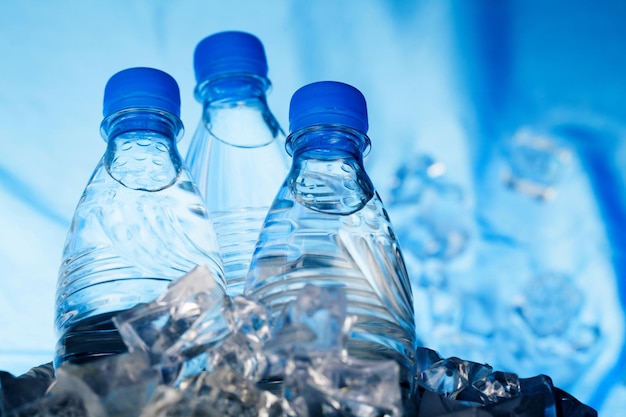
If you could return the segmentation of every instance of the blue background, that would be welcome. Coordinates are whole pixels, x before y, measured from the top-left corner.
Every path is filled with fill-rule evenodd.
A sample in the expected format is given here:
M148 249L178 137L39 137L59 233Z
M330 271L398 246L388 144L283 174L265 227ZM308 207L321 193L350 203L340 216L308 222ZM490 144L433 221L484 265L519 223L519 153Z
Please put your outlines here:
M368 101L372 152L365 163L394 220L393 190L398 186L397 168L414 155L430 155L445 167L445 179L464 191L477 218L488 222L500 216L489 214L495 198L489 192L490 161L499 146L524 128L562 132L576 161L574 178L584 178L583 187L566 188L556 218L594 219L590 227L565 237L570 241L595 242L593 248L571 249L566 256L594 253L594 273L580 285L599 312L601 331L610 334L585 366L597 372L582 372L579 380L554 368L502 362L484 350L458 351L437 339L437 332L425 331L425 343L447 356L457 355L525 375L542 372L553 376L556 384L607 413L626 408L626 394L623 355L624 252L626 148L625 144L626 96L626 7L621 1L455 0L326 0L310 1L265 0L193 1L144 0L95 2L53 0L0 2L0 265L0 368L17 374L51 360L54 347L53 308L56 275L66 231L76 203L105 146L99 135L103 86L113 73L131 66L153 66L176 77L182 93L182 118L188 132L178 145L183 156L202 110L193 97L192 53L198 40L220 30L245 30L258 36L265 44L273 86L267 99L280 123L286 128L290 94L306 83L327 79L347 82L361 89ZM463 266L475 272L486 265L475 256Z

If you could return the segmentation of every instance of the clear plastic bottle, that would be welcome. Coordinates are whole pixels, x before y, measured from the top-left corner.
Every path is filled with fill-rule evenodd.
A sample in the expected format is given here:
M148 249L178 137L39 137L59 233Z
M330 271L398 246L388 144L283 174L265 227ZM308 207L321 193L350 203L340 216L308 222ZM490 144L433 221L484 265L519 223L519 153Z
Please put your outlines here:
M302 87L292 97L290 108L290 133L286 146L293 158L292 167L270 209L258 242L246 282L245 294L266 303L275 319L285 304L295 299L298 290L309 284L321 286L344 284L348 300L347 313L358 317L348 344L348 352L355 357L370 359L395 359L403 370L403 382L409 382L413 372L416 342L412 294L403 258L382 202L364 168L363 156L369 149L370 141L366 134L368 123L365 98L356 88L343 83L324 81Z
M178 278L198 265L206 265L225 288L224 274L215 234L200 193L185 168L176 146L176 141L182 134L182 124L179 118L180 96L177 82L165 72L151 68L130 68L113 75L107 83L104 94L104 118L100 131L107 144L107 149L89 181L77 206L66 240L57 285L55 322L58 339L55 367L65 362L79 363L95 358L122 352L126 350L111 320L112 316L137 304L152 301L164 291L171 280Z
M288 157L284 150L284 133L267 105L266 92L270 85L267 75L268 68L263 45L256 36L243 32L229 31L215 34L204 39L197 45L194 56L194 66L197 85L194 94L203 107L202 118L191 141L186 160L191 173L205 199L219 241L227 282L227 290L230 296L241 295L252 254L264 219L274 196L288 170Z

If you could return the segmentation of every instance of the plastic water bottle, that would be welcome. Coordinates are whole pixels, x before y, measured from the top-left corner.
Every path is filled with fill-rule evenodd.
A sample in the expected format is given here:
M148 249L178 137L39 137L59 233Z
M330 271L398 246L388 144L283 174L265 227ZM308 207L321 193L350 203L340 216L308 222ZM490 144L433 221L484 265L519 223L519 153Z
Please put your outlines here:
M383 204L364 168L363 157L370 147L366 102L361 92L349 85L337 82L326 81L305 85L293 95L290 106L290 134L287 139L286 149L293 157L292 166L269 211L246 280L245 293L267 304L275 318L287 303L294 300L297 292L307 284L321 286L344 285L348 303L347 313L358 317L348 343L348 354L365 359L395 359L401 366L404 383L409 380L413 370L416 344L412 292L402 255Z
M77 206L67 237L58 279L55 322L58 338L55 367L65 362L79 363L95 358L125 351L125 347L111 321L112 316L137 304L152 301L164 291L171 280L178 278L198 265L206 265L225 288L224 274L214 231L201 196L185 168L176 146L176 141L182 134L183 127L180 118L180 96L177 82L165 72L150 68L130 68L113 75L107 83L104 94L104 118L100 131L107 144L107 149L91 177Z
M284 134L267 105L266 92L270 85L267 75L268 68L263 45L255 36L243 32L229 31L215 34L204 39L197 45L194 56L194 65L197 84L194 94L203 107L201 121L192 139L186 160L193 178L204 196L219 242L227 280L227 292L232 296L241 294L251 258L263 221L275 194L288 170L288 158L284 150Z

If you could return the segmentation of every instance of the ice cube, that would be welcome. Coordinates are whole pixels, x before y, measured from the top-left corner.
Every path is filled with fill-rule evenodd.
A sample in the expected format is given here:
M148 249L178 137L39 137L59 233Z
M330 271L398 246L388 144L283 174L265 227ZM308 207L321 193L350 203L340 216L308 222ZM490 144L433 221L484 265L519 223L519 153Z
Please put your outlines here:
M394 361L371 361L333 355L321 357L305 358L293 358L289 360L285 371L284 394L292 410L300 416L329 415L362 417L377 416L391 416L398 417L403 415L403 409L399 365Z
M284 415L280 398L269 392L261 389L228 366L222 366L210 372L203 372L182 382L180 386L184 398L174 408L177 412L166 414L170 416L188 416L192 415L205 416L235 417L260 416L276 417Z
M267 373L267 359L262 347L270 337L270 329L268 321L268 310L266 306L241 296L236 296L231 299L227 299L223 309L224 316L231 331L219 344L206 351L206 368L208 372L225 365L240 373L243 377L251 381L258 381Z
M285 368L288 360L294 356L306 358L320 356L347 356L346 344L354 318L346 315L346 298L345 289L341 286L322 286L307 285L299 291L296 299L286 305L273 327L271 338L265 343L263 351L268 362L268 378L272 380L281 380L284 376Z
M185 361L201 353L209 345L215 343L230 332L222 312L222 307L226 297L223 289L205 266L198 266L178 280L172 282L165 293L153 302L141 305L114 316L113 320L130 352L139 351L144 352L150 358L151 364L160 364L170 372Z
M273 328L272 337L265 346L269 349L278 348L300 354L313 354L317 352L329 353L333 352L338 353L344 349L347 336L346 327L346 299L345 288L338 285L322 286L307 285L299 291L295 300L287 304Z
M20 412L15 414L15 417L46 417L77 416L100 417L108 417L106 410L97 394L90 388L88 384L79 377L72 375L69 371L70 365L62 366L56 371L56 380L49 388L45 396L38 401L20 410Z
M469 386L475 381L491 373L493 370L490 365L477 363L460 359L456 357L450 357L434 363L419 374L417 380L418 384L425 388L440 394L448 398L454 399L462 390Z
M62 365L57 371L58 376L57 383L63 384L65 379L81 381L98 398L100 403L109 415L139 415L143 406L147 404L156 387L161 381L160 374L157 369L151 367L145 355L141 352L132 352L109 356L78 366L67 363ZM52 392L58 392L59 387L55 385Z
M486 405L497 403L507 399L517 397L520 392L520 384L517 374L497 371L486 376L476 379L471 384L456 395L455 400Z

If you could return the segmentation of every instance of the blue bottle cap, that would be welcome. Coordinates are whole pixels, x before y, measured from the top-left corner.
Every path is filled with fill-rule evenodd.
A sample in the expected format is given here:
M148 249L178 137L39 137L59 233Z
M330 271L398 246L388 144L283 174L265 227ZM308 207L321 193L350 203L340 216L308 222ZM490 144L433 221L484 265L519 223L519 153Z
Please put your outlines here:
M165 111L179 117L181 104L179 87L175 79L163 71L151 68L137 67L123 70L113 75L107 82L104 93L103 114L105 118L118 111L135 108L150 108Z
M366 101L362 93L354 87L345 83L330 81L322 81L303 86L294 93L291 99L289 113L290 132L313 126L324 125L340 125L354 129L364 134L368 132L368 121Z
M195 49L194 56L194 68L196 80L198 84L214 77L228 74L247 73L267 77L268 67L263 45L257 37L248 33L237 31L226 31L211 35L199 42Z

